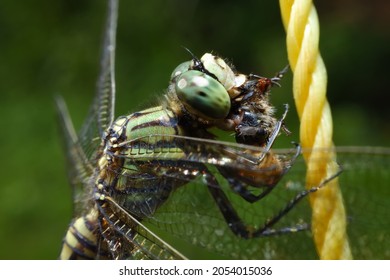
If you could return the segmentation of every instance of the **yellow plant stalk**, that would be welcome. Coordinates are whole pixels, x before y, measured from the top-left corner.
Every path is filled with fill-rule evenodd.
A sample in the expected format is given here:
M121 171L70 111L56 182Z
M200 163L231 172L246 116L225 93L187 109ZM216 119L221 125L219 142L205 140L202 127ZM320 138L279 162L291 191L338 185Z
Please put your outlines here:
M319 26L317 12L311 0L280 0L281 15L287 35L286 41L289 63L294 74L293 83L293 94L300 121L300 141L304 150L308 148L304 155L307 166L306 187L310 188L317 185L337 172L339 168L335 162L336 154L328 151L334 148L332 140L332 133L333 127L330 107L326 97L327 75L325 66L319 51ZM310 202L313 210L312 217L312 230L315 243L320 259L352 259L346 231L346 216L341 193L338 187L338 182L337 178L330 181L326 187L311 195ZM324 149L322 155L310 153L310 149L319 149Z

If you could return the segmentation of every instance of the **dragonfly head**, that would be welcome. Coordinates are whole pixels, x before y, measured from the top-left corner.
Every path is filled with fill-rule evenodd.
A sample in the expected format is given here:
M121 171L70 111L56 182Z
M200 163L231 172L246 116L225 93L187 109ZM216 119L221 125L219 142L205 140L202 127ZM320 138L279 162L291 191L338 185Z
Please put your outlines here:
M226 118L230 112L231 104L231 99L238 94L238 88L246 82L246 76L242 74L235 74L230 66L221 58L210 53L204 54L200 59L195 56L189 51L193 58L192 60L182 63L174 69L171 75L171 84L174 84L175 91L178 98L182 103L187 111L196 116L208 120L220 120Z

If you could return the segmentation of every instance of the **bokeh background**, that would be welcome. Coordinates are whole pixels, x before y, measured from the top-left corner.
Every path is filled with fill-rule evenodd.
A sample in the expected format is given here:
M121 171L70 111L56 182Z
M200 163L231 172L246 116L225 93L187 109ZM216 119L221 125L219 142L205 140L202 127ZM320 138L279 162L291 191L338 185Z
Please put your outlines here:
M86 0L42 0L17 2L4 0L0 12L0 179L0 259L56 259L59 253L62 239L72 215L71 193L66 176L64 158L53 99L58 93L65 98L76 127L80 127L93 97L99 66L101 40L106 11L106 1ZM205 52L213 51L231 60L241 72L272 76L287 64L285 37L277 1L238 1L206 0L192 1L169 0L165 1L121 1L118 26L116 71L117 81L117 115L123 115L156 102L166 86L171 72L180 62L189 60L189 55L181 46L187 47L199 56ZM332 107L334 122L334 142L338 145L390 146L389 100L390 18L390 3L385 0L363 1L339 1L333 0L317 3L321 32L320 49L328 71L328 98ZM284 103L290 103L291 109L287 121L288 126L294 133L285 143L298 139L297 117L293 107L291 88L291 72L284 79L282 88L275 89L272 98L276 107L282 112Z

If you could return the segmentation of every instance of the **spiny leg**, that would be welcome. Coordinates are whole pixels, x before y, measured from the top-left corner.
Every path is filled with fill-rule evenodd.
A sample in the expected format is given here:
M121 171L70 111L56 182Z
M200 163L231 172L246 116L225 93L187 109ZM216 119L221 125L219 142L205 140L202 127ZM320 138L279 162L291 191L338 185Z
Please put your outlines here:
M340 170L331 176L320 183L319 185L303 191L299 193L292 199L289 202L278 214L271 219L266 222L263 227L264 229L268 229L273 226L278 222L296 206L300 201L311 193L313 193L319 190L332 180L339 176L341 174L342 170L340 168ZM268 235L273 235L275 234L274 230L269 231L263 231L260 229L254 233L254 237L256 237ZM303 224L305 225L296 225L299 226L303 226L306 227L302 229L308 229L308 224ZM291 227L292 231L296 231L296 228L292 228ZM284 233L279 230L276 230L280 233Z
M210 193L217 204L229 227L234 234L245 239L277 235L288 233L301 231L309 229L309 224L298 224L293 227L286 227L278 229L271 228L276 224L296 206L300 201L311 193L315 192L322 188L330 181L337 177L341 172L341 170L325 180L319 185L310 189L305 190L298 194L291 200L288 203L278 214L267 221L259 229L255 229L249 226L245 225L243 221L239 216L231 203L219 185L215 177L211 173L207 172L205 173L205 177Z
M271 148L274 143L274 142L279 134L281 128L282 129L288 134L290 133L284 125L284 121L287 115L289 108L288 104L285 104L285 110L281 118L281 119L278 120L272 133L269 137L267 143L267 144L264 149L265 151L259 159L257 163L258 164L263 160L266 154Z
M213 198L217 204L229 227L233 232L236 235L245 239L250 238L249 233L247 228L244 224L227 197L221 188L220 188L216 179L213 175L207 172L205 175L206 183L207 181L208 188Z
M282 228L276 230L269 228L268 222L260 228L256 230L251 226L246 225L242 219L239 216L227 197L223 191L219 186L214 176L210 174L206 174L206 180L208 183L208 188L213 198L216 202L227 224L234 234L242 238L247 239L263 236L279 235L281 234L295 232L309 229L307 225L297 225L292 228ZM278 216L278 220L283 216L288 213L285 213L279 217Z
M281 87L281 85L279 83L281 79L282 79L284 75L289 69L289 65L287 65L272 78L271 77L271 81L273 86L277 86Z

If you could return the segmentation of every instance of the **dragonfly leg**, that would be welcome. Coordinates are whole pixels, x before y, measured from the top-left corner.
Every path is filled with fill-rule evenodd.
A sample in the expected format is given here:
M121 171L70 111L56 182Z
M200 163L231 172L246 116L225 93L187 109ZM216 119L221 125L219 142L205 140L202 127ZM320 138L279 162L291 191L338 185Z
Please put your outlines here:
M303 191L297 194L294 198L290 200L284 208L275 216L266 222L263 227L259 229L254 232L254 237L274 235L277 234L286 233L286 230L289 230L290 232L304 230L309 228L309 225L305 224L299 224L294 227L289 228L285 228L274 230L270 228L275 225L282 218L286 215L304 198L310 194L315 192L319 190L332 180L339 176L342 171L341 169L331 176L320 183L319 185Z
M245 239L270 236L307 230L309 229L309 225L305 223L297 224L291 227L285 227L277 229L273 228L276 224L294 208L300 201L311 193L315 192L322 188L330 181L337 177L341 172L341 170L325 180L319 185L303 191L297 194L294 198L289 201L285 207L280 210L278 214L267 220L260 228L256 229L252 226L245 225L243 221L239 216L228 198L220 187L215 177L209 173L206 174L206 179L210 193L217 204L223 216L232 232L236 235Z
M260 194L256 195L251 192L248 188L248 184L245 183L238 179L234 178L230 176L228 171L222 168L218 168L219 172L224 176L231 187L232 190L244 199L249 202L252 203L256 202L260 200L267 195L273 190L274 186L266 186L262 187L263 191Z
M236 235L243 238L250 238L250 232L239 216L227 197L221 188L220 188L216 179L211 173L206 173L205 178L208 186L208 190L209 190L213 198L217 204L221 212L229 227L233 232Z

